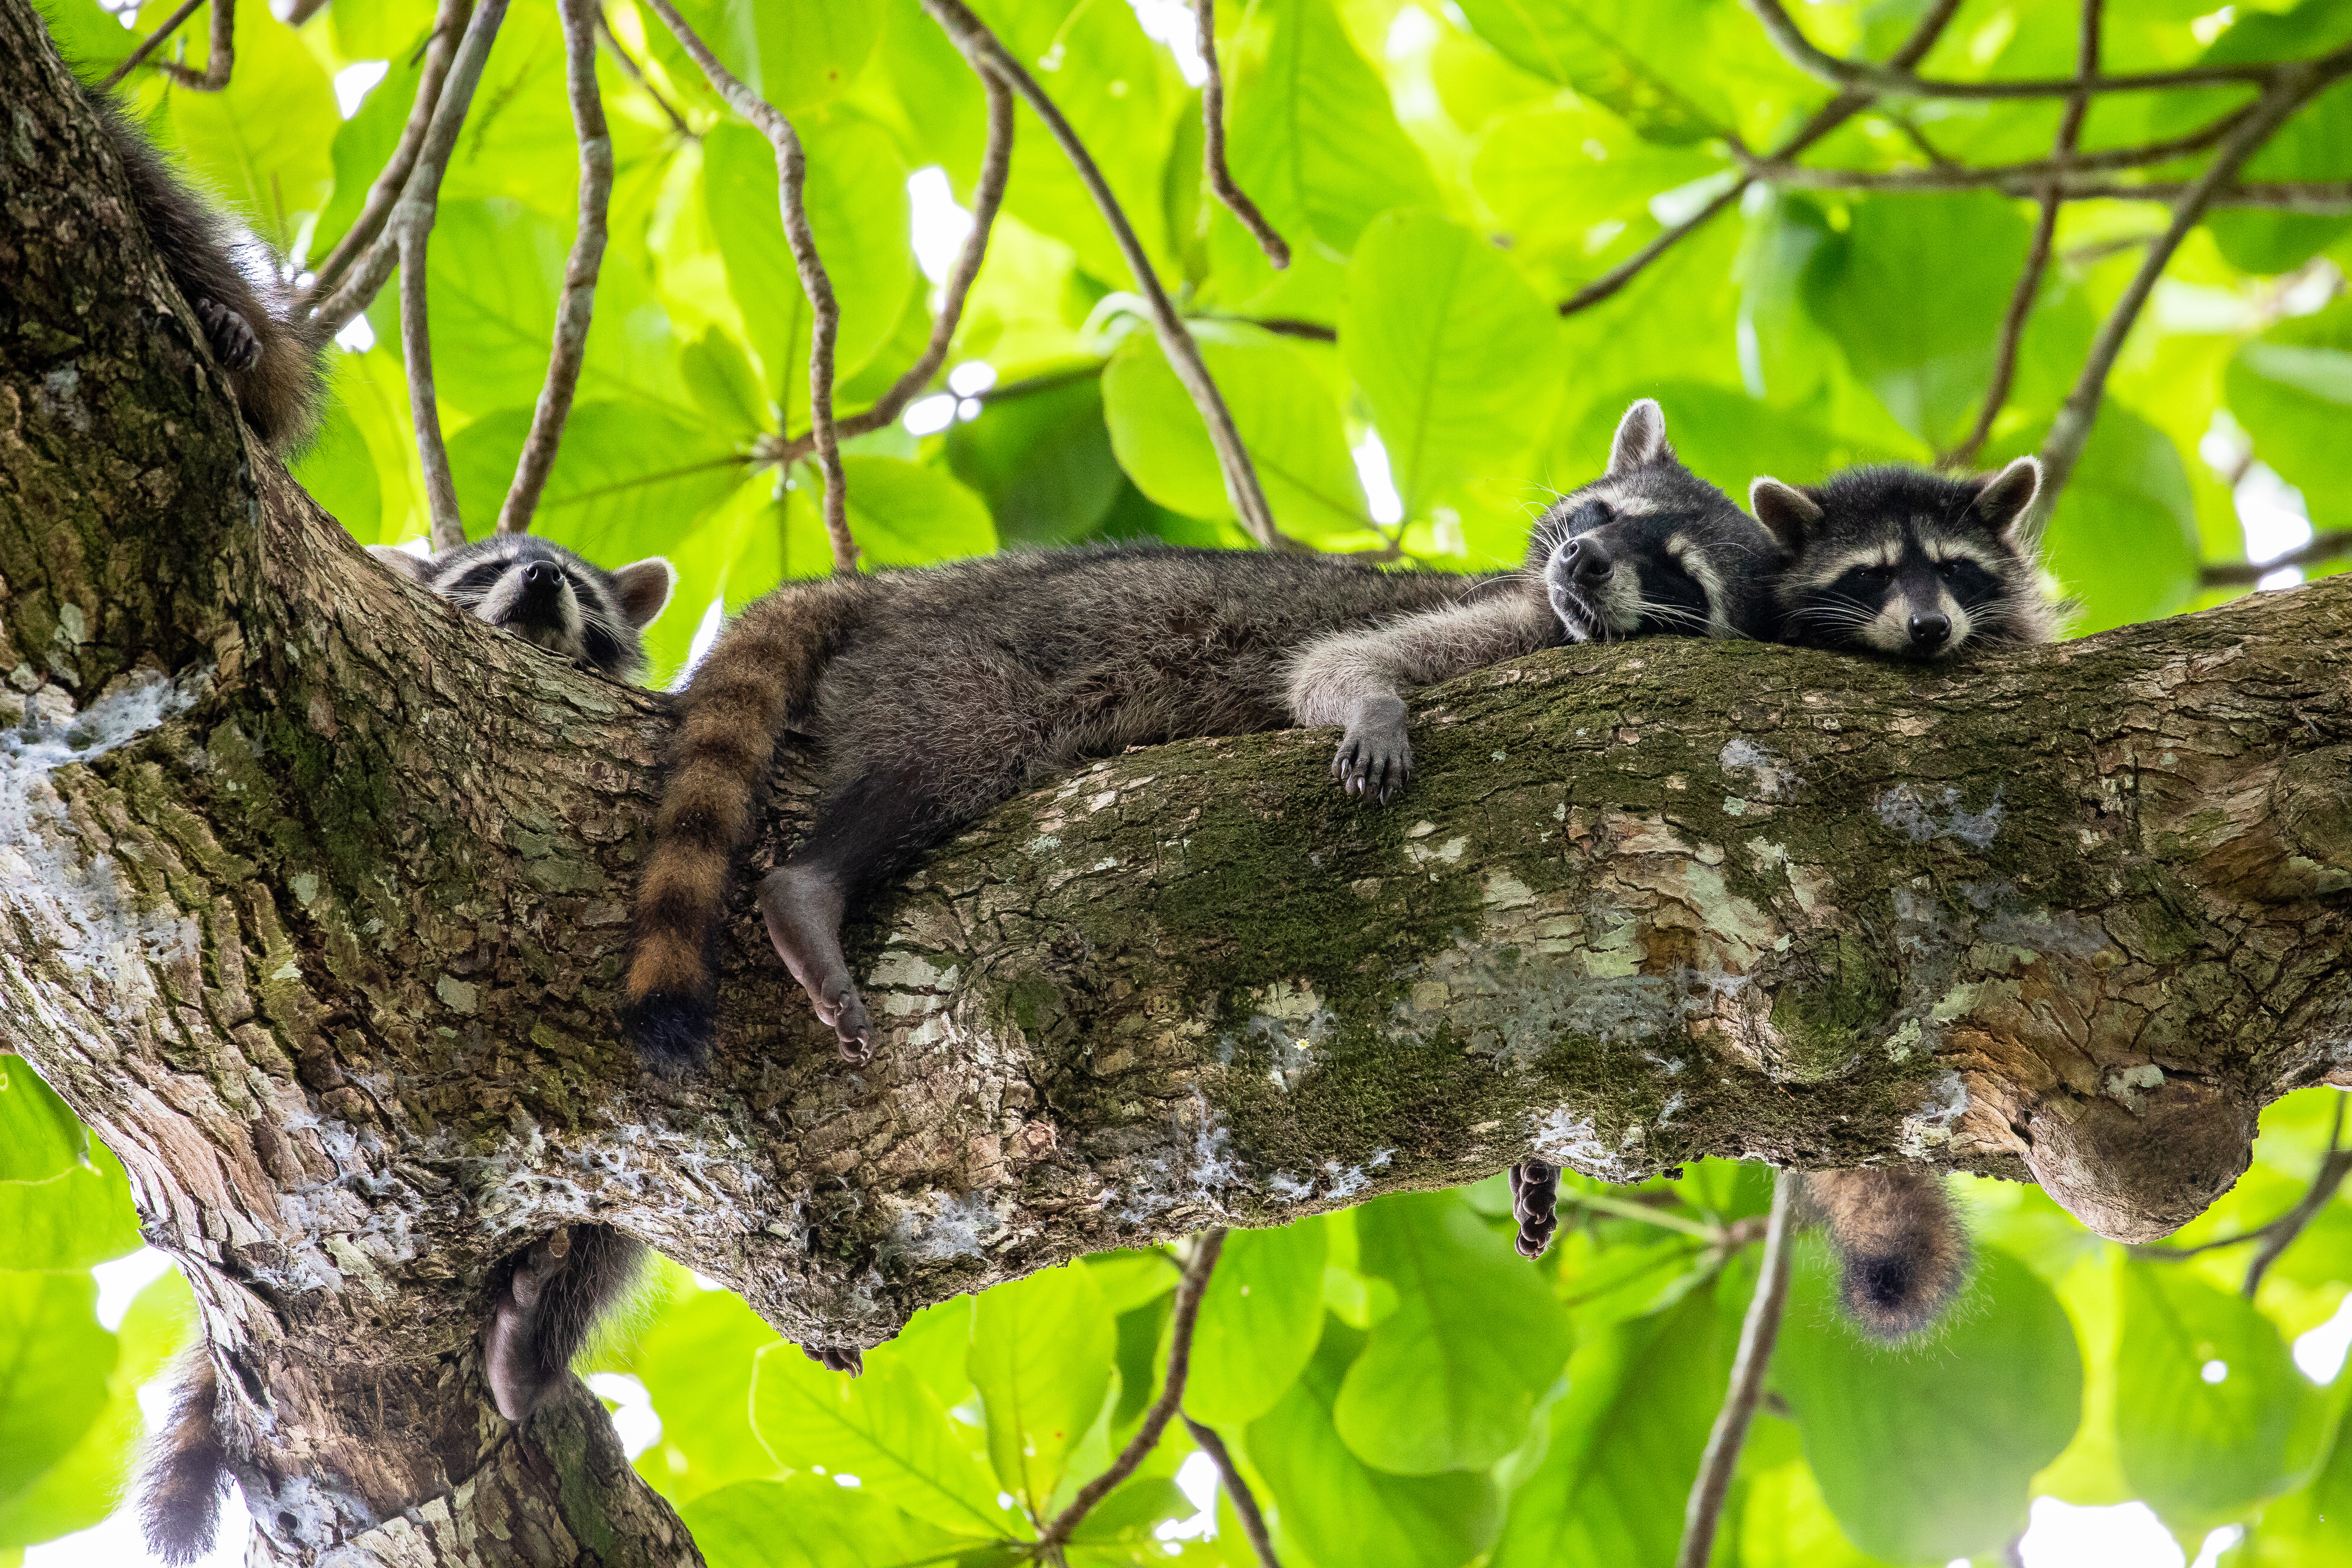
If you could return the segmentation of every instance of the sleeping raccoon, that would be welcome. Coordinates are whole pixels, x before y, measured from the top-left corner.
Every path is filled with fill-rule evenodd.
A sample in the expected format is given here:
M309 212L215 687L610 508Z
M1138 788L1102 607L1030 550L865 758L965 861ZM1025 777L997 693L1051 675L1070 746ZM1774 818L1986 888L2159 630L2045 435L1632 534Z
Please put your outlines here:
M1767 477L1754 480L1749 498L1756 515L1792 556L1779 583L1782 640L1805 646L1883 653L1919 660L1943 659L1971 645L2016 646L2053 641L2059 618L2049 587L2018 530L2040 487L2040 465L2028 456L1994 473L1965 480L1900 466L1864 468L1841 473L1819 487L1796 488Z
M1511 580L1394 572L1323 557L1132 546L1018 553L920 570L787 585L748 607L721 637L688 688L635 912L635 947L621 1008L625 1032L650 1059L675 1065L700 1060L714 1023L713 959L733 862L750 838L779 735L789 725L818 736L826 752L825 800L807 837L761 884L758 899L775 948L852 1062L870 1054L873 1025L840 949L839 930L849 901L912 856L1038 781L1130 746L1311 723L1348 723L1358 744L1383 746L1382 787L1403 779L1402 687L1424 683L1577 636L1631 633L1660 595L1621 592L1617 565L1604 564L1559 595L1546 578L1556 558L1570 578L1602 549L1669 555L1675 535L1646 521L1681 507L1655 404L1643 402L1625 417L1609 478L1554 507L1525 573ZM1697 597L1672 604L1674 625L1708 626L1714 609ZM1717 491L1714 496L1713 521L1746 521ZM1695 533L1675 560L1696 564Z
M123 109L96 88L84 86L82 95L119 156L134 210L173 282L196 317L248 424L269 447L284 457L303 447L315 430L322 399L324 332L295 311L278 261L259 241L236 232L227 218L182 180Z
M480 620L617 680L633 681L644 672L641 631L663 612L677 579L667 561L655 556L607 572L565 548L528 534L504 534L475 542L436 557L422 557L392 546L368 546L374 558Z

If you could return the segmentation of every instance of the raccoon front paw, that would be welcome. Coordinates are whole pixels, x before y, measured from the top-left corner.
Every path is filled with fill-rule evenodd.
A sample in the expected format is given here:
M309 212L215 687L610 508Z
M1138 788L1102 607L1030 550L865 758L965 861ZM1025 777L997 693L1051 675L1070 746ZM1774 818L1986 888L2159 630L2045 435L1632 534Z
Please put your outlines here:
M263 346L248 322L238 311L205 298L195 302L196 312L215 353L225 368L234 372L247 371L258 363Z
M562 1368L550 1368L539 1352L539 1315L542 1299L569 1260L572 1241L568 1228L560 1227L533 1245L517 1263L490 1321L485 1349L485 1374L500 1414L515 1424L528 1418Z
M803 1347L803 1354L809 1359L818 1362L828 1370L845 1373L854 1377L861 1375L863 1371L862 1350L856 1347Z
M1349 794L1384 804L1403 789L1411 770L1412 757L1405 726L1405 709L1401 699L1385 695L1362 701L1347 729L1330 766L1333 775Z

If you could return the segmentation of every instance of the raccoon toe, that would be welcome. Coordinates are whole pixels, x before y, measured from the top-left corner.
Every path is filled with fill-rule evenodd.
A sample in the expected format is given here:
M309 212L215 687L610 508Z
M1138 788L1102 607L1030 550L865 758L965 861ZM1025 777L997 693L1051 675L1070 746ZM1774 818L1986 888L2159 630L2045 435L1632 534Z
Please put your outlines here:
M843 1060L856 1066L870 1060L874 1050L872 1018L856 986L845 979L836 994L829 988L827 1002L819 1005L820 1013L835 1030Z
M261 358L262 345L247 321L236 310L205 298L195 302L197 313L217 358L227 370L241 372L252 368Z
M856 1347L824 1347L814 1348L803 1346L803 1354L831 1371L845 1373L853 1377L861 1375L863 1371L862 1350Z

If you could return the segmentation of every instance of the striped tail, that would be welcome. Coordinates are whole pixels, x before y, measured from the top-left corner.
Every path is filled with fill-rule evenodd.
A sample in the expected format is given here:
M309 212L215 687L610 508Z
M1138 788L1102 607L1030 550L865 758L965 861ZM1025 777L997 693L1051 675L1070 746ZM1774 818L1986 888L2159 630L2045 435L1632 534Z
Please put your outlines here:
M169 1421L152 1439L141 1465L138 1490L144 1534L152 1555L169 1564L194 1563L211 1551L215 1538L221 1496L229 1476L226 1457L217 1428L217 1373L201 1342L184 1363Z
M871 579L835 579L782 588L748 606L713 646L682 698L654 836L635 902L633 950L620 1011L623 1032L646 1060L667 1067L698 1066L707 1054L715 1022L717 946L734 866L751 838L780 735L792 717L805 709L829 660L865 615L878 587Z
M1803 1177L1802 1195L1812 1215L1823 1225L1841 1268L1840 1297L1848 1313L1864 1331L1882 1341L1899 1341L1931 1327L1965 1282L1970 1251L1967 1232L1940 1176L1899 1167L1811 1172Z

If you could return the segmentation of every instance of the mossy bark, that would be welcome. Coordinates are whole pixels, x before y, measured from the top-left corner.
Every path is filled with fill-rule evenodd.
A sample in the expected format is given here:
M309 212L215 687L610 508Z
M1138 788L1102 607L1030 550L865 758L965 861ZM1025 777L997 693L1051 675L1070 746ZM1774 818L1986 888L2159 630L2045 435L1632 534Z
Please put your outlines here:
M125 1160L152 1238L190 1264L264 1561L694 1562L676 1519L629 1472L583 1390L516 1434L484 1397L478 1337L498 1262L559 1223L610 1222L736 1289L799 1342L874 1343L921 1305L1096 1249L1473 1179L1528 1152L1617 1180L1709 1153L1829 1166L1898 1158L2039 1179L2105 1234L2143 1237L2186 1220L2242 1168L2254 1109L2286 1089L2351 1070L2352 585L2343 582L1932 675L1790 649L1663 642L1543 654L1423 695L1412 716L1421 770L1401 805L1360 806L1329 787L1322 732L1188 742L1102 762L982 821L852 921L849 945L886 1036L872 1068L844 1069L740 899L727 941L722 1037L709 1072L673 1082L640 1071L609 1021L667 721L662 706L457 617L373 566L243 433L191 320L146 253L97 136L24 0L0 4L0 1048L24 1052ZM807 816L807 748L782 768L761 867Z

